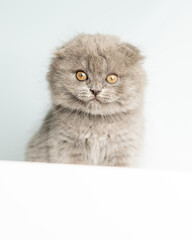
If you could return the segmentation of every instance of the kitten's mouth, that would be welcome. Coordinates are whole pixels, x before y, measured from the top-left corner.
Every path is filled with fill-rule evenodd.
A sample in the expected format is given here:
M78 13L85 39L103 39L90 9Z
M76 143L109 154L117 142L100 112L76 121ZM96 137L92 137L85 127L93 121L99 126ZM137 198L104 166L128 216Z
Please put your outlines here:
M89 101L93 102L100 102L95 96L94 98Z
M89 102L92 102L95 103L93 102L97 103L95 102L101 103L101 101L96 97L93 98L87 101L80 99L72 94L73 98L77 100L79 102L80 100L80 102L85 104Z

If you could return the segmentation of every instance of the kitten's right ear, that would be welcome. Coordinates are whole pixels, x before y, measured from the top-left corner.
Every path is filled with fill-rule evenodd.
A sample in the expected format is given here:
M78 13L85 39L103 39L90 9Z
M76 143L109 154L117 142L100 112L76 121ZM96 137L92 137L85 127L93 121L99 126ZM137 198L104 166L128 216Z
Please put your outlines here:
M66 58L65 47L64 46L56 48L53 52L52 50L52 54L50 66L50 72L54 70L55 71L59 69L60 69L61 62L60 64L60 62ZM49 77L50 73L49 75L48 73L48 79Z
M56 49L53 53L54 57L58 58L62 58L65 57L65 46L60 47L56 48Z

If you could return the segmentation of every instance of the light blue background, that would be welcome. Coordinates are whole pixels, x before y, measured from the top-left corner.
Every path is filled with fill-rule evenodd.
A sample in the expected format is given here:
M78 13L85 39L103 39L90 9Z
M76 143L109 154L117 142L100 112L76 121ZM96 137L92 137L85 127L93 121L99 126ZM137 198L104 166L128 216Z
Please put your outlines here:
M45 78L51 55L54 48L75 35L82 32L91 33L97 32L118 35L124 40L132 43L139 47L146 56L145 67L147 71L149 80L146 95L146 139L145 154L140 164L144 167L182 169L192 169L192 150L191 146L192 138L192 106L192 96L191 92L192 84L191 64L192 60L192 14L192 2L185 0L161 0L127 0L111 1L101 0L93 1L83 0L79 1L39 0L28 1L20 0L0 0L0 159L19 160L24 160L24 153L27 142L39 126L50 105L50 101L47 83Z

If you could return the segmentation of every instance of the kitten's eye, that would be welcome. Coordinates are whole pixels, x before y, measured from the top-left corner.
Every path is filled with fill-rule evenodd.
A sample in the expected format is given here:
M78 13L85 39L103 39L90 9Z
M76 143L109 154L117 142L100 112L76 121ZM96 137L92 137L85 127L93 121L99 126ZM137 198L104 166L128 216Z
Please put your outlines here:
M113 74L109 74L111 75L108 75L106 80L108 80L106 81L112 84L116 82L118 78L117 75Z
M77 71L76 76L76 78L80 81L84 81L88 79L88 77L86 73L82 71Z

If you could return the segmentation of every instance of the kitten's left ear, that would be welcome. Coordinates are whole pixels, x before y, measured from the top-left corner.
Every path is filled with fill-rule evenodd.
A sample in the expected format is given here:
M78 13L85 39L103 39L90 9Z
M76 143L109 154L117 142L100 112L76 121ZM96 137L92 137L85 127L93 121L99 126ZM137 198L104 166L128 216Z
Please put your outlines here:
M143 59L144 61L144 56L141 55L140 50L136 47L128 43L123 42L119 47L120 51L125 55L130 62L130 63L134 64L138 62L142 62Z

